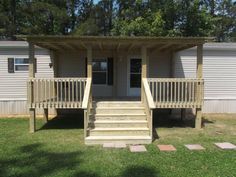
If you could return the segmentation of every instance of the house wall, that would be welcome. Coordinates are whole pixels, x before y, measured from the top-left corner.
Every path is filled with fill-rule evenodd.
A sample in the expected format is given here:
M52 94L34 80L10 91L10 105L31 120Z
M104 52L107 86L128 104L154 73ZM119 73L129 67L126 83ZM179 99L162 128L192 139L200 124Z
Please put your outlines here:
M169 53L165 53L155 52L149 56L149 60L148 62L149 68L149 72L148 76L151 78L167 78L171 77L171 68L172 70L171 64L172 66L171 59L171 54Z
M205 93L204 98L205 100L203 110L206 113L236 113L236 44L224 44L208 44L204 45L203 62L203 74L205 81ZM28 72L22 72L8 73L8 58L17 57L28 57L28 50L27 43L21 42L12 47L11 45L2 48L0 42L0 116L9 115L27 115L28 113L26 92L26 82L28 78ZM114 58L114 86L102 85L93 85L93 96L108 96L123 97L127 96L128 78L128 62L130 57L141 57L140 50L133 50L128 53L125 51L93 51L93 58L105 58L110 57ZM56 63L58 67L56 77L85 77L85 65L86 51L66 52L60 53ZM174 55L174 62L173 73L175 77L188 77L186 78L196 77L196 49L190 49L178 53ZM161 53L155 52L148 55L148 77L170 77L171 75L172 66L171 55L167 53ZM49 51L37 48L36 47L37 69L36 78L47 78L53 77L54 73L53 68L48 67L51 62ZM50 110L50 114L54 114L54 110ZM39 114L43 111L39 110Z
M214 43L204 45L203 60L203 75L205 83L204 90L204 100L203 113L236 113L236 44L230 44ZM180 52L175 55L175 72L174 70L175 77L179 77L196 78L196 48Z
M21 58L28 58L28 50L27 43L23 42L19 42L18 47L12 47L0 48L0 115L5 115L24 114L28 114L27 101L27 86L26 88L28 77L28 71L17 71L14 73L8 73L8 58L20 57ZM53 77L53 70L48 66L51 61L48 51L36 48L36 52L37 64L37 72L35 77L40 78L44 78Z

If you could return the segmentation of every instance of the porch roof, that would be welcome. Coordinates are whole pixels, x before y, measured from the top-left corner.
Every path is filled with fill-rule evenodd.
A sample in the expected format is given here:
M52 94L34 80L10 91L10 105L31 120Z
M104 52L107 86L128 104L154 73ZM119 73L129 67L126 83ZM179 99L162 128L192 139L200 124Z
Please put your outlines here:
M147 37L141 36L143 37L125 36L62 36L64 35L56 36L50 36L28 35L26 36L16 36L20 39L23 39L36 45L47 49L59 51L62 50L84 50L88 48L88 47L92 47L92 49L109 50L130 50L140 48L144 46L153 51L155 50L162 51L170 51L175 52L196 46L200 44L203 44L207 42L213 41L214 38L204 37Z

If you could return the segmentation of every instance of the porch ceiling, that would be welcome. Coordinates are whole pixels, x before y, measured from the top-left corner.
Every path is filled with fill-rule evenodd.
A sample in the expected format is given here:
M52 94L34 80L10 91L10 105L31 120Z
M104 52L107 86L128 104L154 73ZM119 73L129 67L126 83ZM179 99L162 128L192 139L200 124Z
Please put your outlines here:
M115 50L117 51L122 50L126 50L128 51L141 48L142 46L146 46L150 52L157 51L164 52L168 51L175 52L196 46L200 44L203 44L209 41L213 41L213 38L199 37L129 37L107 36L16 36L20 39L23 39L36 45L44 48L57 51L72 50L86 50L89 46L96 50Z

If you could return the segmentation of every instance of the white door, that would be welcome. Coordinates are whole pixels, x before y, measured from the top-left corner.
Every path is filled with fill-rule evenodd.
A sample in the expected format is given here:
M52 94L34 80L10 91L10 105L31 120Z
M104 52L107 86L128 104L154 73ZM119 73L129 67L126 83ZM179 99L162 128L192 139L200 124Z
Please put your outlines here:
M141 92L141 64L142 60L139 58L130 58L130 60L128 62L128 96L140 96Z

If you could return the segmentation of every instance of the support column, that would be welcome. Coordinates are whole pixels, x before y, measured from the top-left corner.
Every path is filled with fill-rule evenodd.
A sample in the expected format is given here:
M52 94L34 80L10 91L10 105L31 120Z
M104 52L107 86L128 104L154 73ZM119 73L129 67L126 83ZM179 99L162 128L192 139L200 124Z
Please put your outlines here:
M199 44L197 47L197 78L202 78L202 69L203 65L202 67L203 59L203 44ZM202 108L196 108L196 113L195 128L200 129L202 126ZM198 88L198 99L201 99L199 94L199 85Z
M142 81L143 78L147 78L147 47L145 46L144 45L141 49L142 66L141 82L142 83ZM143 101L143 97L144 91L143 84L142 84L141 85L141 101Z
M46 109L48 108L44 109L44 120L46 124L48 121L48 109Z
M88 78L92 78L92 48L93 47L89 46L87 48L87 76Z
M50 54L51 62L52 66L49 66L53 68L54 78L58 76L58 66L59 60L58 62L59 57L58 53L56 51L50 50ZM53 89L54 95L58 95L56 85L56 83L54 83L54 91ZM58 111L55 107L54 109L54 112L55 116L58 116Z
M30 118L29 123L29 129L30 133L34 133L36 129L36 123L35 119L36 117L35 113L35 109L31 108L29 110L30 117L29 120Z
M117 69L119 54L118 52L114 52L113 50L113 88L112 95L114 99L117 95L117 71L118 71Z
M174 53L172 50L170 54L171 55L170 62L170 78L175 78L175 62ZM172 115L172 110L174 110L170 108L169 111L169 115ZM182 119L182 109L181 111L181 121Z
M29 42L29 78L31 79L35 77L35 59L34 54L35 56L34 52L35 54L34 44L31 42ZM35 108L30 108L29 111L30 118L29 123L29 129L30 133L34 133L36 129L36 123ZM30 93L29 91L30 97L28 97L32 100L28 100L32 103L34 98L33 95L34 97L33 88L33 83L31 83L30 88Z

